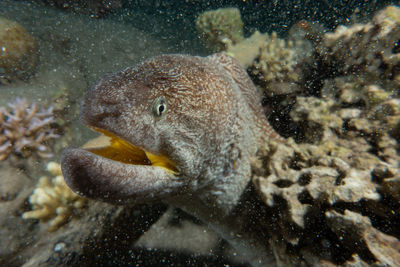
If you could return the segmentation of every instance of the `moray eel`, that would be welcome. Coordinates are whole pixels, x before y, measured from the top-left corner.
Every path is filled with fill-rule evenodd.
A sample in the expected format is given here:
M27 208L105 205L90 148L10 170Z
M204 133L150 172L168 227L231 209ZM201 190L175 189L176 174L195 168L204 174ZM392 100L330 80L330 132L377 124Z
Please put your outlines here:
M241 245L242 241L230 236L237 228L241 236L245 236L244 229L240 230L240 222L226 226L226 221L240 220L234 211L251 179L250 158L255 154L259 144L270 138L280 139L268 123L261 105L261 97L248 75L236 60L224 54L217 54L206 57L200 57L181 55L161 55L119 72L103 76L86 94L81 108L80 119L84 124L108 137L109 141L107 146L89 149L71 148L64 151L62 158L62 171L68 186L80 195L108 202L121 204L149 202L161 200L181 208L206 222L248 257L250 262L264 264L266 255L262 243L249 236L249 245Z

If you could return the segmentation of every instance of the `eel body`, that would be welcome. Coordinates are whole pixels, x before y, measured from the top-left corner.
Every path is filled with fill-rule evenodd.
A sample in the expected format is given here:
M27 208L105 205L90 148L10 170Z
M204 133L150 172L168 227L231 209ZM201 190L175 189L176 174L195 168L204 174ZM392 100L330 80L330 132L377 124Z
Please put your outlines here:
M107 136L109 142L107 146L89 149L69 148L62 155L62 170L67 184L74 191L87 197L118 204L151 202L161 200L181 208L207 223L243 254L254 265L265 265L270 254L266 244L256 236L243 229L243 220L247 219L237 213L241 198L250 181L251 176L250 159L255 153L260 142L264 142L269 138L279 138L269 125L261 106L261 97L247 74L236 60L224 54L217 54L207 57L198 57L182 55L161 55L119 72L105 75L87 93L83 101L80 118L85 125Z

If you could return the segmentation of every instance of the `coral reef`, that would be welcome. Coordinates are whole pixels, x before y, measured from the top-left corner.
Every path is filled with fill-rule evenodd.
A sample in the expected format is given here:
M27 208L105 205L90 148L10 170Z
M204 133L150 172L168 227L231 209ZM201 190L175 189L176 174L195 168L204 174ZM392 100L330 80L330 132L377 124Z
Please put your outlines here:
M33 211L28 211L23 214L23 219L38 219L44 222L49 221L48 231L53 232L68 221L72 215L77 213L77 210L81 210L85 205L86 199L74 193L66 184L62 175L60 164L53 162L48 162L47 169L51 174L55 176L52 180L45 176L40 178L36 188L31 196L30 195L29 201L33 208Z
M369 145L354 141L345 142L338 140L317 145L307 144L297 144L289 140L288 144L273 144L259 151L260 158L254 161L253 168L254 173L253 182L261 197L270 208L271 220L265 222L264 226L271 235L271 245L278 263L284 266L297 266L301 264L313 265L328 262L335 264L348 264L354 256L367 263L388 264L399 262L400 254L400 246L398 226L400 203L395 201L398 197L398 192L388 191L394 183L399 189L399 169L368 152ZM372 236L378 237L374 242Z
M400 257L400 190L400 157L399 152L400 128L400 103L397 78L399 65L397 43L400 39L399 22L400 8L391 6L377 13L370 23L338 28L335 32L326 34L308 29L308 36L314 45L314 65L300 65L310 82L297 84L302 88L295 94L288 92L293 101L270 97L270 101L285 112L278 113L276 120L291 123L293 128L283 133L290 137L285 144L273 143L260 149L258 158L253 161L253 182L262 200L267 206L271 219L264 223L265 230L271 234L270 244L278 264L283 266L318 265L368 266L372 264L388 266L398 266Z
M254 216L249 216L249 223L265 230L260 238L266 238L279 266L400 266L400 167L399 142L400 138L399 57L399 7L391 6L378 13L370 22L339 27L332 33L315 30L305 21L296 25L304 31L298 42L288 38L284 41L277 38L270 44L272 36L256 32L252 37L236 42L225 36L216 40L218 48L235 57L247 68L260 64L261 51L268 52L268 46L274 44L289 52L283 61L291 55L295 62L289 62L295 76L289 76L290 71L284 68L273 77L259 73L253 75L254 80L267 92L266 103L275 109L270 121L282 135L289 137L287 143L271 143L261 147L253 163L253 183L263 206L252 205ZM155 250L150 255L149 249L137 250L133 245L166 208L150 206L120 207L95 202L77 219L72 220L67 227L50 235L42 235L43 227L34 227L34 221L19 222L15 217L22 221L20 214L24 202L32 189L32 179L16 168L6 172L2 166L2 177L6 182L0 188L0 205L7 216L0 216L2 244L0 265L92 265L108 263L128 265L138 256L152 258L154 264L159 263ZM30 200L35 210L25 213L24 217L47 218L55 230L71 216L83 209L75 207L73 201L66 207L57 211L56 204L66 203L48 193L66 185L57 180L44 179L40 182L42 197L38 195ZM0 154L6 156L15 152L6 135L0 135ZM312 53L305 56L312 60L304 64L299 53L301 42L308 46L305 37L312 41ZM3 134L8 116L2 111L0 129ZM60 176L59 169L52 174ZM178 254L174 259L181 259L182 255ZM11 203L15 197L19 202ZM156 231L154 239L160 237Z
M12 21L0 16L0 83L2 80L25 79L35 72L35 69L38 62L38 47L34 39L25 28L24 28L16 22Z
M303 81L303 74L301 66L309 62L312 57L313 49L310 41L306 39L306 33L301 27L305 22L296 24L297 25L291 29L289 38L285 39L279 39L275 31L270 35L267 33L254 32L249 38L246 38L234 44L231 43L223 49L225 53L237 59L252 77L254 82L268 95L280 95L292 93L298 90L298 84Z
M297 83L300 83L303 77L300 66L312 56L313 49L310 41L306 39L306 32L301 28L306 22L300 23L291 30L290 36L287 40L278 38L276 31L270 34L256 31L248 38L243 38L243 23L241 22L239 10L234 8L228 8L204 12L197 18L196 25L199 34L210 51L216 52L220 50L237 59L244 68L248 70L249 74L253 77L253 81L264 91L269 95L278 94L286 94L297 90Z
M221 8L216 10L207 11L199 15L196 21L196 27L198 32L204 43L209 50L213 52L221 51L225 50L229 47L243 40L243 23L241 19L240 11L236 8Z
M14 102L5 107L0 108L0 161L4 160L11 154L16 154L20 156L27 157L34 153L41 157L48 157L52 156L51 150L49 146L54 139L60 137L55 132L54 128L50 125L55 122L51 107L47 109L40 107L35 103L29 104L27 100L23 98L16 98Z
M377 13L371 21L365 24L356 24L348 27L344 26L338 27L334 32L325 34L316 47L317 52L324 63L331 66L342 74L346 75L363 73L363 78L372 81L387 80L393 80L397 91L400 87L400 59L399 46L400 24L400 8L396 6L390 6Z

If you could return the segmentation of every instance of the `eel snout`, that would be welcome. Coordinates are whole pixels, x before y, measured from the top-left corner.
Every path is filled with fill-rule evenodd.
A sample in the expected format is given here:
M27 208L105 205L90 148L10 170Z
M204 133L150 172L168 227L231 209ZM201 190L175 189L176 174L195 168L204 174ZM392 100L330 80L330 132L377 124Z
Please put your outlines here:
M132 202L134 203L154 201L176 193L182 185L182 181L172 173L166 169L148 165L140 165L128 164L103 157L86 150L78 148L70 148L64 151L61 161L62 165L62 170L66 183L74 192L87 197L113 203L120 203L122 204Z

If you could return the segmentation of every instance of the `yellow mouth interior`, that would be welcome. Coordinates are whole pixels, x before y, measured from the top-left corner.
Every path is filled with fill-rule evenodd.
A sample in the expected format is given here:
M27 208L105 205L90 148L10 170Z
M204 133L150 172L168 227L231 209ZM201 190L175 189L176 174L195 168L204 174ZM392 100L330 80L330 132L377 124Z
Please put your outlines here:
M161 155L156 155L142 149L138 147L132 145L128 142L104 130L98 129L94 129L94 130L103 134L103 135L97 138L92 140L83 146L83 148L95 154L112 160L121 162L126 164L141 165L147 165L159 167L163 168L174 174L178 174L178 170L175 164L168 157Z

